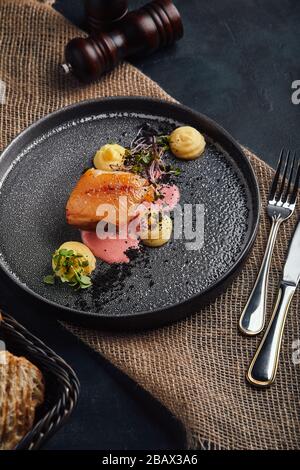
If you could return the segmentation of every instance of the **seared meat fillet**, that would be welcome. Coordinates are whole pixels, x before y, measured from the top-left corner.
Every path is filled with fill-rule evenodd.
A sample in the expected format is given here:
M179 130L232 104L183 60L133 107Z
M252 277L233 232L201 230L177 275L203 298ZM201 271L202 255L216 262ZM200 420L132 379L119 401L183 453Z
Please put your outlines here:
M154 201L154 190L147 180L138 175L132 173L119 171L113 172L104 172L100 170L93 169L89 169L80 178L70 196L66 208L66 217L68 224L84 230L94 230L98 222L103 219L104 215L99 210L99 206L104 205L110 205L115 208L116 214L115 222L117 226L119 223L119 208L120 202L124 208L124 199L120 201L120 197L126 197L127 207L128 212L135 206L146 202L150 202ZM128 222L133 218L128 216Z

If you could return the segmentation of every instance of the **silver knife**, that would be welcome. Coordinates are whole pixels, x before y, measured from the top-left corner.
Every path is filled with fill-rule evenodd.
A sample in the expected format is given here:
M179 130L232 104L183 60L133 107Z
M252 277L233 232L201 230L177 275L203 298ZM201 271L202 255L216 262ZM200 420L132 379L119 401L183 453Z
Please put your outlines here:
M289 307L294 294L300 279L300 220L299 220L290 243L287 257L283 273L283 277L280 284L278 298L268 327L251 363L246 376L248 381L253 385L260 387L266 387L272 384L275 379L278 366L281 345L284 327Z

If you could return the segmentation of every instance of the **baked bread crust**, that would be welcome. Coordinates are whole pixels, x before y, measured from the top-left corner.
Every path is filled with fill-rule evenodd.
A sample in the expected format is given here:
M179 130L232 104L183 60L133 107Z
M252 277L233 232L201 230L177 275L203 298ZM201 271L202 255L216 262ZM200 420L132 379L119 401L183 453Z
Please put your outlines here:
M39 369L24 357L17 357L7 351L0 351L0 450L9 450L14 449L21 440L30 430L34 423L36 408L43 403L45 390L43 375Z

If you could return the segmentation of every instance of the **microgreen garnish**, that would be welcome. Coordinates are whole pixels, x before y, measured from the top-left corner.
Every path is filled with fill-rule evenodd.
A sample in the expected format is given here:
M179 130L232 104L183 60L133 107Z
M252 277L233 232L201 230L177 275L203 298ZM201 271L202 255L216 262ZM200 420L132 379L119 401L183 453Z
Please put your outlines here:
M45 284L52 285L54 285L55 281L55 279L54 275L48 275L46 276L45 276L43 280Z
M164 175L169 175L178 176L181 170L173 168L164 161L167 153L170 149L170 135L165 135L157 134L157 132L149 126L142 126L131 143L129 148L127 148L125 156L125 168L133 172L145 177L155 186Z
M175 176L179 176L181 174L181 170L180 168L176 168L171 166L169 166L168 171L169 174L173 174Z
M54 275L49 275L44 278L44 283L50 285L54 285L56 278L60 278L62 283L67 283L71 286L80 289L85 289L91 286L92 282L90 278L87 274L85 268L89 267L89 262L82 254L74 252L73 250L61 249L55 252L52 257L52 264Z

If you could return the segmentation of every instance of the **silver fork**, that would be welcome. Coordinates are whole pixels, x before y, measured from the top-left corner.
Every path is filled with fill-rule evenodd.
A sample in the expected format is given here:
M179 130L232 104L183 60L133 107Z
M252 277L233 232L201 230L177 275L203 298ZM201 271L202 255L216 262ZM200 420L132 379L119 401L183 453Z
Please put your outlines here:
M242 333L249 335L256 335L264 329L268 278L271 260L275 243L280 225L291 216L295 208L299 184L300 174L300 163L298 166L294 182L293 189L292 188L296 158L296 151L294 154L292 162L289 170L290 155L290 151L286 152L282 149L273 181L271 187L267 209L267 212L272 224L265 253L259 273L256 282L239 321L239 327ZM282 167L284 168L281 182L279 181ZM286 183L286 177L289 172L287 184Z

